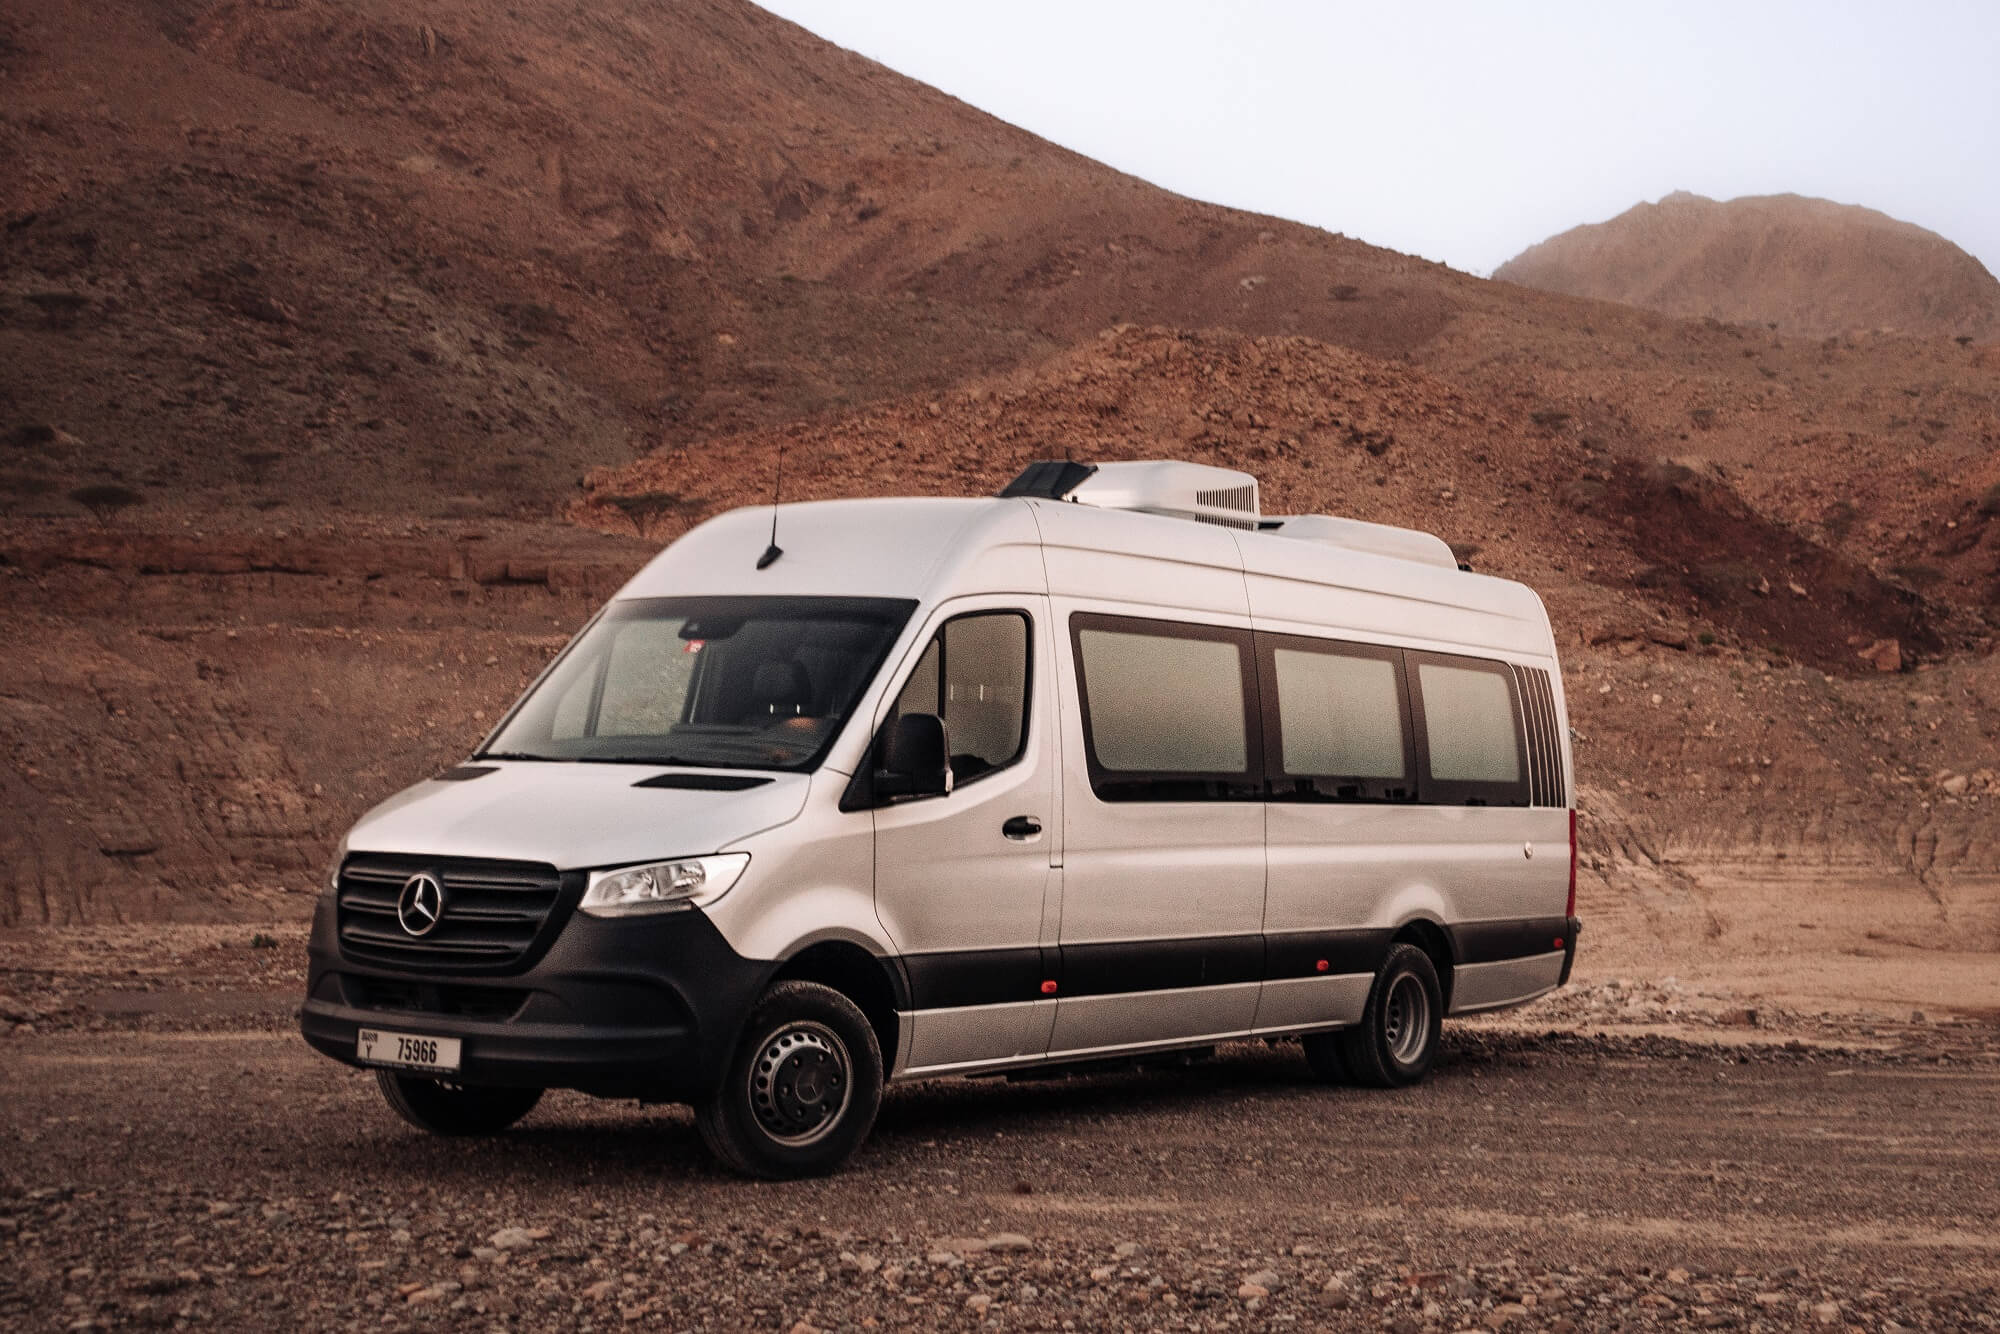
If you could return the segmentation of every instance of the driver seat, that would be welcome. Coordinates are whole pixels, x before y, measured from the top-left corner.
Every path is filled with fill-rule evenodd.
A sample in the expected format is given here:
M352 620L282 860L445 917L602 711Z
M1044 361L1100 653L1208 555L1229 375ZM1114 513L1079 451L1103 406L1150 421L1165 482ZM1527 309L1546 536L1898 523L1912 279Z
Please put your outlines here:
M750 718L786 718L807 716L811 712L812 695L811 684L803 665L795 660L764 662L757 667L752 681Z

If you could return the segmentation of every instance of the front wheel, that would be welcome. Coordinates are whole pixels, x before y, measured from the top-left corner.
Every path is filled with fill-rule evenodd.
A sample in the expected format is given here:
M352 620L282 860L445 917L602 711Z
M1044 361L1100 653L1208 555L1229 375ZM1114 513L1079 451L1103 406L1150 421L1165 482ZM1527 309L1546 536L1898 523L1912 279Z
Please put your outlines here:
M1360 1024L1335 1034L1341 1064L1353 1082L1383 1088L1416 1084L1428 1073L1436 1057L1443 1014L1442 993L1435 967L1429 955L1416 945L1401 942L1392 947L1373 984Z
M517 1122L536 1106L543 1094L542 1089L465 1086L383 1070L376 1071L379 1089L391 1108L412 1125L435 1134L447 1136L476 1136L496 1134Z
M769 1180L828 1174L847 1162L869 1133L880 1105L884 1082L883 1061L873 1029L854 1003L834 989L806 981L785 981L773 986L754 1008L720 1089L696 1107L696 1123L710 1150L727 1165L744 1174Z

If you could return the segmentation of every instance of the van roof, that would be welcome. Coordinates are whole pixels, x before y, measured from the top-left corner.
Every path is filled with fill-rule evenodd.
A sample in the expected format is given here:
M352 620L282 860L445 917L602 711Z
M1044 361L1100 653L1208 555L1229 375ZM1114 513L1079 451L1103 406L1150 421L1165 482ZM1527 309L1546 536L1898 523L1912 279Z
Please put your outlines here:
M1276 532L1237 530L1169 516L1042 498L871 498L792 503L776 507L775 543L784 554L761 570L757 563L773 540L773 506L732 510L698 525L659 554L616 595L621 598L712 595L863 596L906 598L926 603L970 593L1044 593L1118 598L1144 606L1216 611L1308 626L1328 625L1544 654L1554 652L1546 614L1535 592L1517 582ZM1175 577L1149 579L1142 597L1108 588L1107 556L1133 572L1157 563ZM1450 628L1427 623L1427 616L1452 612Z

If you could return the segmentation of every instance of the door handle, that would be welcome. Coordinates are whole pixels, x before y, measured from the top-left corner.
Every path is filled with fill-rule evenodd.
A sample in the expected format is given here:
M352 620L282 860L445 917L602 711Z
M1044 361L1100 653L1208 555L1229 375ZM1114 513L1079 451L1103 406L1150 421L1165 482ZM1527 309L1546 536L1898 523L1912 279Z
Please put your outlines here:
M1002 825L1002 833L1007 838L1020 841L1032 840L1041 834L1043 827L1039 819L1031 816L1017 816L1009 819Z

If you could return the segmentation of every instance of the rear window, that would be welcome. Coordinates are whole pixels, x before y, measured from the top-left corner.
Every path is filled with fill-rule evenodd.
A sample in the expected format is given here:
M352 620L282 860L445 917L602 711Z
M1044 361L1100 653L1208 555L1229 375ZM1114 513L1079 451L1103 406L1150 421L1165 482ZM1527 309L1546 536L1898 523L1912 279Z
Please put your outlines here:
M1405 656L1410 665L1426 801L1458 804L1527 805L1529 800L1521 716L1512 674L1504 665L1491 661L1412 651Z

